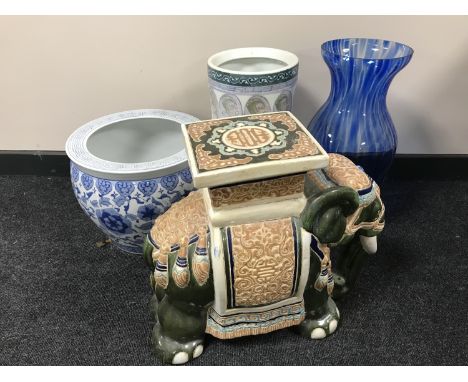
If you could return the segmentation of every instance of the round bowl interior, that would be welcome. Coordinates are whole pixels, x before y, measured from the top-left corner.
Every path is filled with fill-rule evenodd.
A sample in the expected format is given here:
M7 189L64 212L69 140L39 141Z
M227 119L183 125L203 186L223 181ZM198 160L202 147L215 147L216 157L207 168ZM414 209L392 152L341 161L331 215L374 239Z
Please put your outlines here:
M290 52L272 48L242 48L226 50L215 54L208 59L208 65L213 69L223 72L234 74L254 75L275 73L290 69L298 64L298 60L297 56Z
M362 38L346 38L344 39L340 39L328 41L322 44L322 51L329 54L346 57L359 60L382 60L397 59L412 55L413 53L413 49L407 45L397 42L386 40Z
M188 167L183 134L181 125L199 121L196 117L176 111L157 109L141 109L121 112L107 115L91 121L81 126L70 135L65 145L65 149L68 156L81 170L95 177L112 180L138 180L155 178L174 173Z
M135 163L157 161L172 155L184 149L184 140L182 132L178 123L171 120L159 118L139 118L135 119L130 119L109 124L93 132L88 138L86 142L86 146L90 153L101 159L114 162L125 163Z
M286 68L288 64L283 61L267 57L246 57L242 58L237 58L223 62L218 66L222 69L227 70L247 72L258 73L264 71L272 71Z

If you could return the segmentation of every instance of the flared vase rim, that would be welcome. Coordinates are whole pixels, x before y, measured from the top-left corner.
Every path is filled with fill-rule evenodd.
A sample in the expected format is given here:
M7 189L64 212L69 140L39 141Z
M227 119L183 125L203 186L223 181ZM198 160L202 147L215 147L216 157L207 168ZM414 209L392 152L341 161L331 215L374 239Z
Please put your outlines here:
M232 75L257 76L266 75L271 75L288 71L299 65L299 59L295 54L289 51L281 49L263 46L258 46L254 47L244 47L222 50L210 56L207 61L208 67L221 73L226 73ZM221 65L231 60L240 59L244 58L264 58L277 60L283 62L285 66L275 69L268 69L255 71L243 70L234 70L221 67Z
M347 57L350 59L358 61L360 60L364 61L368 60L379 61L386 61L399 60L407 58L411 58L414 53L414 49L408 45L397 41L384 39L375 38L357 37L348 37L346 38L340 38L336 39L328 40L322 43L321 48L322 53L325 53L337 57ZM367 42L371 41L389 43L397 44L398 46L403 47L407 50L407 53L395 56L383 58L367 57L352 56L334 52L328 46L330 43L342 41L351 41L354 40L362 42Z

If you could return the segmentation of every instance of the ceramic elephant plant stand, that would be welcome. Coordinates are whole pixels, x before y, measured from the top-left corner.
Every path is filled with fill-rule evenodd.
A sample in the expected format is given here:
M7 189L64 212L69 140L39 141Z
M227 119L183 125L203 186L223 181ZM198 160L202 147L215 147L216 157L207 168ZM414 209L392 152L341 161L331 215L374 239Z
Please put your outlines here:
M151 284L154 289L152 309L156 319L152 335L155 352L167 363L181 364L202 355L206 333L221 339L260 334L294 326L301 335L310 339L324 338L336 330L341 316L332 298L334 280L331 265L331 253L337 249L343 250L343 259L355 243L360 243L362 250L371 252L372 242L364 238L376 236L383 228L383 209L377 186L359 169L340 155L328 155L290 112L280 112L198 122L182 126L194 184L198 189L174 205L157 219L145 243L144 256L152 271ZM363 263L354 256L351 262L341 261L342 291L350 286Z

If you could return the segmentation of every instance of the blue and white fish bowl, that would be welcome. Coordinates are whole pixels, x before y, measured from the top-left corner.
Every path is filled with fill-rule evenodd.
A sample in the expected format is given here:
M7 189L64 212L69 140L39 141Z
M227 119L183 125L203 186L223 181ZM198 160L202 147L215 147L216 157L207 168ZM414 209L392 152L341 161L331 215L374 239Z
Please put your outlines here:
M208 79L211 103L212 117L217 118L280 111L291 111L293 103L293 97L298 77L299 60L297 56L290 52L278 49L263 47L248 47L227 50L216 53L208 59Z
M172 204L185 196L193 189L192 178L187 162L181 125L199 120L191 115L174 111L149 109L120 112L102 117L87 123L76 130L66 141L66 152L70 160L71 179L74 193L82 209L101 230L110 238L112 243L125 252L139 254L143 253L143 243L157 216L165 212Z

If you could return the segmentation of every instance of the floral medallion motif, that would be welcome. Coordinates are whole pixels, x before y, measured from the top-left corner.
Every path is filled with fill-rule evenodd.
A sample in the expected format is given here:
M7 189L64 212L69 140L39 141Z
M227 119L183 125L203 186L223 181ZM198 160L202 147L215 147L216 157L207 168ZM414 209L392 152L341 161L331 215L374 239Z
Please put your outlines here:
M93 221L118 247L127 252L141 253L145 237L153 225L154 220L168 209L172 204L185 196L193 189L192 178L190 172L187 168L173 174L158 178L135 181L114 181L95 177L81 171L72 161L70 170L73 189L75 195L82 209Z
M177 187L179 180L179 176L177 175L169 175L161 178L161 184L167 191L171 191L175 189Z
M132 193L135 187L134 186L133 182L129 181L117 181L115 185L115 188L117 192L123 195L128 195Z
M85 174L82 174L81 177L81 182L85 190L89 190L93 187L94 183L93 177L90 176Z
M158 206L154 204L148 204L139 207L137 213L137 217L142 220L145 221L153 221L161 212L162 208L158 208Z
M98 179L97 182L97 186L98 190L102 196L106 195L112 191L112 184L110 181L102 179Z
M236 95L232 94L224 94L220 97L219 104L219 117L223 117L234 116L243 114L242 111L242 105L239 99Z
M156 190L158 186L158 183L156 179L152 179L154 180L147 180L138 182L138 190L143 193L144 196L149 196L153 194Z
M222 139L223 143L232 148L242 149L245 148L251 149L260 148L268 145L275 140L275 134L271 131L265 128L265 124L260 124L257 126L246 126L243 124L237 124L239 126L223 134Z
M192 183L192 176L190 171L188 168L181 171L180 172L180 176L184 182L188 183Z
M128 234L132 233L131 224L130 220L124 217L123 217L112 208L105 208L101 210L97 210L97 215L100 222L105 227L109 230L118 234Z
M245 107L244 114L257 114L262 113L271 112L271 107L267 99L264 97L260 95L254 95L247 101Z
M302 127L286 112L263 114L198 122L186 125L188 139L188 148L193 150L193 154L199 172L214 170L229 167L240 166L246 164L256 164L263 165L269 161L276 160L285 160L318 155L320 151L313 141L307 134L306 130Z
M282 111L291 110L292 106L292 96L291 91L286 90L280 93L280 94L275 101L274 106L274 110L277 111Z
M221 154L226 156L235 155L256 156L263 155L268 151L280 149L286 147L286 139L289 132L266 121L253 122L247 123L243 121L238 121L225 126L218 126L213 129L207 143L217 148Z

